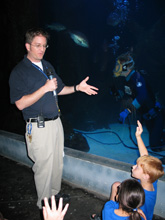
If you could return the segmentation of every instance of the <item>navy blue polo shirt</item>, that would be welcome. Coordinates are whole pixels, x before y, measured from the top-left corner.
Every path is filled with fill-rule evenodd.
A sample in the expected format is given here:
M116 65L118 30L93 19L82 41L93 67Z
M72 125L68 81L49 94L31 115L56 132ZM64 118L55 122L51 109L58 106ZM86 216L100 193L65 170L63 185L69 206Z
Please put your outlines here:
M39 69L35 67L29 59L25 56L23 60L15 67L11 73L9 81L10 89L10 99L12 104L13 104L18 100L22 98L25 95L31 94L37 90L45 84L47 80L47 78ZM45 118L52 118L57 116L58 114L58 109L55 98L52 93L53 92L47 92L44 96L35 103L32 105L22 110L23 116L26 121L29 118L34 118L38 116L38 115L42 113ZM50 68L51 69L53 73L55 78L57 79L58 87L56 91L57 94L63 89L65 85L64 84L60 78L56 73L52 65L48 62L44 60L42 60L42 64L44 69L45 74L46 72L46 68Z

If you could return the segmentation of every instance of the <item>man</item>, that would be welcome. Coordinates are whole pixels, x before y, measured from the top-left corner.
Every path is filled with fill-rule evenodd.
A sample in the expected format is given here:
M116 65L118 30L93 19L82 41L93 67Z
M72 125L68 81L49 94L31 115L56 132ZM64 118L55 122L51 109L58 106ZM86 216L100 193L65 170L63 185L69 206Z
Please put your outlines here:
M27 31L25 38L25 45L27 53L24 58L13 70L9 79L11 103L15 103L18 109L22 111L26 124L26 134L25 134L27 146L28 154L34 163L33 168L35 182L38 198L37 205L40 209L42 206L42 200L46 197L50 198L52 195L56 195L56 198L61 197L63 194L59 194L61 187L61 182L63 166L63 160L64 138L63 129L59 115L60 113L57 94L62 95L70 94L79 91L84 92L89 95L96 95L98 89L95 87L87 84L89 77L86 77L80 84L73 86L66 86L59 77L50 63L43 59L47 46L48 48L47 42L49 37L48 33L41 29L32 29Z
M134 69L134 61L130 53L126 53L121 55L117 58L116 65L113 72L115 77L123 76L126 80L124 88L125 89L125 93L133 99L132 103L129 105L127 107L124 111L120 113L120 115L119 122L124 123L126 118L133 110L134 109L140 109L143 118L146 122L147 129L149 130L149 144L151 148L154 151L158 151L162 149L160 148L156 148L161 146L162 145L161 140L163 133L163 114L162 109L160 103L156 102L154 95L150 88L143 77L139 72Z

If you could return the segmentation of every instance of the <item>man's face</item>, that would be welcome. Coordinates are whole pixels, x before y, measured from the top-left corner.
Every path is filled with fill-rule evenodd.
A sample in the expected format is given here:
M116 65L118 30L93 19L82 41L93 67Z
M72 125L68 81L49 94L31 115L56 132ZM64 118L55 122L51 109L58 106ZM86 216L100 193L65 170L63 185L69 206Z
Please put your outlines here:
M139 163L133 166L132 167L132 177L136 178L137 179L141 179L143 174L144 174L143 171L143 170Z
M47 45L47 40L44 36L40 35L41 36L36 36L31 43L32 44L26 43L26 47L28 54L27 53L27 58L33 62L40 62L42 60L45 53L45 52Z

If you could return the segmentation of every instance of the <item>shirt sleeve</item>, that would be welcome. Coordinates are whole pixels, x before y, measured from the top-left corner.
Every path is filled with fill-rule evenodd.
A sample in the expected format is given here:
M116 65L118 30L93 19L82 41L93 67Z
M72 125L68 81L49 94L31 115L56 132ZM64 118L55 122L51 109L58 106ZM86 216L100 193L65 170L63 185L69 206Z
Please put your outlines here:
M111 200L107 202L106 202L102 211L102 219L105 220L110 220L111 219L110 212L111 211L115 210L113 209L118 209L119 208L119 204L116 202Z
M11 74L9 79L10 93L10 100L13 105L17 100L18 100L22 98L26 93L27 95L26 87L27 89L26 83L22 76L21 72L19 72L15 69L14 69Z
M148 191L144 189L145 195L145 202L143 206L141 207L140 207L146 216L147 220L152 220L154 211L155 203L156 205L157 189L157 184L158 180L157 180L153 183L154 189L154 191Z

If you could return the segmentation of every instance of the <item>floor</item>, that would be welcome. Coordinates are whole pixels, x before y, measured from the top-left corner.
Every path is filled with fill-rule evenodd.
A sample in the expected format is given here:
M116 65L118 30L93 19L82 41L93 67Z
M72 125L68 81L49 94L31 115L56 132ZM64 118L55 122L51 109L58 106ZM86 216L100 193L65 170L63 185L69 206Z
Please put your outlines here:
M11 220L42 220L40 212L36 205L36 198L37 200L36 194L33 177L33 174L30 168L8 159L1 156L0 157L0 211L6 219ZM63 182L62 185L62 192L69 194L71 199L69 204L69 208L65 217L65 220L85 220L83 219L89 220L92 213L100 213L103 206L105 202L104 198L100 198L82 189L73 186ZM154 216L154 220L162 220L165 219L158 216Z

